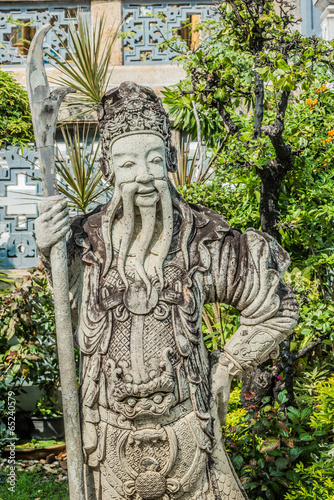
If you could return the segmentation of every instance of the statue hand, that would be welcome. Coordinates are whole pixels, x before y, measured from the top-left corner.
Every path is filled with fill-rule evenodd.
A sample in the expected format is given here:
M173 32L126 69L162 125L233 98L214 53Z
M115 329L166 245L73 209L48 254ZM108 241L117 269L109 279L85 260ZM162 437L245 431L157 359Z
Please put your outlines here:
M47 197L41 202L39 204L39 210L41 215L35 220L35 235L38 251L46 257L49 257L50 253L52 247L65 237L69 229L69 214L67 202L63 197L59 196Z
M230 359L226 357L225 353L223 351L219 357L212 374L212 393L218 409L218 413L221 425L225 424L231 384L233 378L238 378L240 374L240 371Z

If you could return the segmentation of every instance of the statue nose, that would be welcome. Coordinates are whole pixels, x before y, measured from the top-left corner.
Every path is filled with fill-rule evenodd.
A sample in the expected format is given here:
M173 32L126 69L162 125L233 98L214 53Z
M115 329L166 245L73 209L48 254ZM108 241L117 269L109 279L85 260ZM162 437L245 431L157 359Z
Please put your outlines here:
M147 172L142 172L138 175L136 177L136 181L137 183L141 183L145 184L150 182L154 180L154 176L148 172L146 171Z

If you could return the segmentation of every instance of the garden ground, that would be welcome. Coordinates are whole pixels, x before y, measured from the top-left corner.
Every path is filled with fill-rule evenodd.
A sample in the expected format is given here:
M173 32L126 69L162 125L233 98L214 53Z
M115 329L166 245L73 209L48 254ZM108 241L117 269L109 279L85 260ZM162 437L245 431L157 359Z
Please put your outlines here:
M7 482L0 485L0 500L47 500L69 500L69 496L67 476L67 472L60 465L58 460L46 465L45 460L18 460L16 466L16 478L15 491L9 491L10 484ZM2 459L0 466L2 473L8 473L6 466L6 459Z

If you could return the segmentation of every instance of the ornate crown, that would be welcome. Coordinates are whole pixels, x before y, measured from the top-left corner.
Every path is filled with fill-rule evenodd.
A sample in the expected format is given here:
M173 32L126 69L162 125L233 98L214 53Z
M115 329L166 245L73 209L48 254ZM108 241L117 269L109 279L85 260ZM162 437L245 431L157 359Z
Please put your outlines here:
M166 151L167 169L172 172L177 171L177 157L175 148L171 144L171 140L170 123L167 115L163 108L161 101L150 88L138 85L132 82L124 82L117 88L111 90L104 95L97 109L102 150L102 156L100 160L103 173L107 180L112 181L114 175L111 156L111 146L117 139L123 136L141 133L152 133L158 135L164 140L166 147Z

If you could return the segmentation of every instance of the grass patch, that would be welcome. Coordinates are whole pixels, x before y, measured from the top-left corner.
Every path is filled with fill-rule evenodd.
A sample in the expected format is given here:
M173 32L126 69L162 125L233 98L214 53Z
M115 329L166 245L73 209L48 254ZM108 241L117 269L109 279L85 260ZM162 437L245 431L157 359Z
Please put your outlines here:
M56 441L54 440L44 441L33 439L29 442L25 442L24 444L18 444L14 447L17 449L27 449L25 448L32 449L41 449L53 446L61 445L65 444L65 441Z
M17 479L15 488L15 492L7 491L11 484L7 483L0 485L0 500L46 500L69 500L68 482L55 483L55 477L43 477L43 472L22 471L17 473Z

